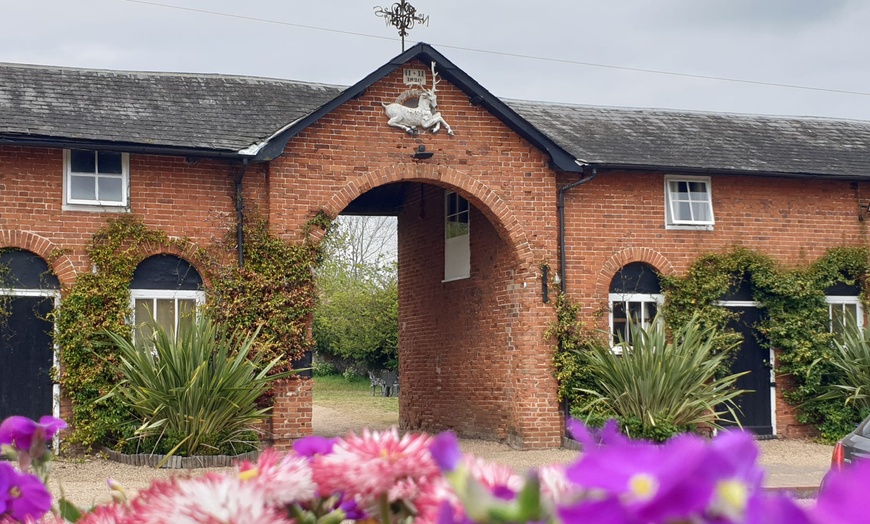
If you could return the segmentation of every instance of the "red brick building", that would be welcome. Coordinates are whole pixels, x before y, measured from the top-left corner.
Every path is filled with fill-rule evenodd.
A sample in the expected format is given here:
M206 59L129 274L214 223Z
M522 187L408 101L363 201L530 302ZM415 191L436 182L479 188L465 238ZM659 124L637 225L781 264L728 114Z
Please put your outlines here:
M863 212L870 203L870 122L620 109L500 100L430 46L420 43L349 88L258 78L100 71L0 64L0 243L17 283L8 293L20 302L20 332L46 330L28 310L53 307L77 276L92 269L84 251L92 236L113 213L132 213L171 236L188 239L192 250L222 236L240 201L266 215L273 233L292 241L301 240L303 225L318 213L387 214L398 216L400 331L400 424L407 429L453 429L463 435L503 440L523 448L560 446L564 427L551 366L554 343L543 335L554 316L552 299L561 287L583 306L584 315L599 328L618 330L627 312L650 315L661 296L649 274L680 274L701 254L740 245L769 255L789 265L812 261L833 245L868 245ZM146 246L132 288L134 308L150 306L170 318L201 300L208 286L190 253L171 246ZM0 411L27 404L37 414L53 407L47 370L54 356L49 339L35 337L28 357L7 358L22 339L1 346ZM310 432L310 389L304 383L280 396L275 419L276 438L284 441ZM790 409L766 387L753 402L766 408L746 423L760 433L787 433ZM50 260L56 283L37 278ZM20 380L42 384L21 396ZM725 305L752 310L752 300L737 300ZM394 125L417 125L416 134L388 124L390 110ZM761 361L770 357L758 348L743 348Z

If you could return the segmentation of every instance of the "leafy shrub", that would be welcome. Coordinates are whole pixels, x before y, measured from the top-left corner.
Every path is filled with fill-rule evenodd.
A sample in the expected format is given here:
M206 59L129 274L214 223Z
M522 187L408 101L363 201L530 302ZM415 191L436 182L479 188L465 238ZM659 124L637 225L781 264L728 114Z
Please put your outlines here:
M134 413L138 424L133 437L150 439L162 450L160 443L164 438L178 442L164 454L171 455L177 452L186 456L219 452L223 444L248 446L252 444L251 426L264 418L270 408L258 408L255 403L274 380L287 377L288 373L268 375L279 360L279 356L263 365L258 355L250 356L259 330L247 335L237 330L230 332L226 325L213 323L207 316L202 315L189 328L181 329L175 338L158 324L152 323L152 336L147 348L142 341L135 345L123 336L113 333L106 334L119 352L121 380L107 396L119 398Z
M817 358L812 367L824 365L826 369L826 383L819 394L809 402L813 411L825 414L822 422L819 427L823 438L834 440L851 431L870 411L870 328L860 329L853 320L845 325L840 337L834 338L832 342L833 350L823 358Z
M597 410L606 414L612 414L623 423L623 430L632 436L663 440L676 433L704 426L718 428L720 421L737 422L734 398L745 392L734 387L737 378L745 373L718 376L719 369L738 345L733 341L723 347L722 339L724 335L715 327L701 327L696 314L684 325L676 329L669 338L662 318L657 318L646 327L635 324L631 329L632 345L622 342L623 354L616 354L608 348L596 348L585 354L594 387L585 391L594 398L582 408L587 412Z

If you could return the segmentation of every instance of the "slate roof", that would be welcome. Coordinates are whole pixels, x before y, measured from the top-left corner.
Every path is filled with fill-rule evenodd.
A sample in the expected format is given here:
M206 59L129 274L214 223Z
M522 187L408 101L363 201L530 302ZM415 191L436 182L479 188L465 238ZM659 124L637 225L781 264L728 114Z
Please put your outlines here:
M136 150L128 146L188 153L239 157L257 154L254 160L268 160L278 154L297 133L411 59L436 62L441 75L549 156L554 166L567 171L580 171L583 163L603 167L825 176L857 179L870 177L870 122L859 121L600 107L499 99L430 46L421 42L350 87L251 77L194 74L127 72L9 64L0 64L0 144L9 141L54 144L65 141ZM451 108L441 107L448 121Z
M336 97L345 88L329 85L250 77L213 75L129 72L21 65L0 63L0 137L19 135L33 138L46 137L88 141L111 142L235 153L269 137L277 131Z
M618 167L644 166L677 167L685 169L819 175L854 178L870 177L870 122L864 121L750 115L599 107L507 100L507 104L573 156L585 163Z

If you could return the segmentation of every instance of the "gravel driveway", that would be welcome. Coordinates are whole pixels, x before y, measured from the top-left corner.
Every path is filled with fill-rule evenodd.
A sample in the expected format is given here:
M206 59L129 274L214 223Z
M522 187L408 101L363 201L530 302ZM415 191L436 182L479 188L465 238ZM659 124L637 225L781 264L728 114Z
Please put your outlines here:
M56 461L50 484L52 491L58 496L62 491L68 499L82 507L110 501L105 479L113 478L132 492L145 487L154 479L182 474L200 474L204 470L157 470L145 467L130 466L102 459L61 459ZM771 440L759 442L761 462L770 473L764 485L774 487L790 487L817 486L829 464L831 447L800 440ZM463 450L494 462L510 465L519 471L544 464L569 462L577 456L577 452L565 449L518 451L506 445L488 441L463 439L460 444ZM314 405L313 424L315 435L335 436L366 427L373 429L385 429L397 423L396 414L368 413L356 408L350 412L334 407Z

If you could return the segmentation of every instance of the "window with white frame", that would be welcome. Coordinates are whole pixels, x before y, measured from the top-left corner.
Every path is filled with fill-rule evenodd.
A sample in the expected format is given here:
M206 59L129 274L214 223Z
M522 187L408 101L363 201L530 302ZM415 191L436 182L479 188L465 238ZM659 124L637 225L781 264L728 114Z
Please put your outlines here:
M171 255L156 255L146 259L137 266L131 284L131 306L133 313L134 341L138 344L149 345L152 334L152 325L155 323L161 326L170 336L174 336L182 330L193 325L197 314L198 307L204 303L205 295L202 289L203 282L198 272L187 261Z
M64 203L68 205L98 206L105 207L123 207L127 205L129 178L129 155L125 153L106 151L76 150L64 150Z
M667 176L665 180L666 207L666 226L677 228L682 227L693 228L711 228L714 223L710 177L689 177Z
M853 325L859 328L863 328L863 309L859 295L861 291L860 285L854 284L839 283L825 290L829 313L829 329L837 338L841 337L847 327Z
M444 282L470 277L470 241L469 204L466 199L454 192L447 191L445 198L445 265Z
M621 342L631 346L631 331L633 326L647 327L655 318L659 308L664 300L657 272L649 265L639 262L634 262L624 266L612 279L609 292L611 346L615 352L621 352Z

